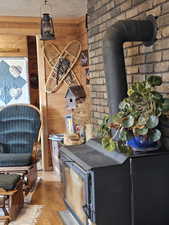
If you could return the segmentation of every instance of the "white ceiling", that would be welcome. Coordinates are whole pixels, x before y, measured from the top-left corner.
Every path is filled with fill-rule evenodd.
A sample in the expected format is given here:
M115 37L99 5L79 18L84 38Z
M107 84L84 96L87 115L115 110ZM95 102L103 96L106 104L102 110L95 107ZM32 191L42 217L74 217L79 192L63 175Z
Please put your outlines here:
M40 15L40 8L44 3L44 1L40 0L0 0L0 16L21 16L30 17L28 16L35 17L39 17ZM87 0L48 0L48 2L52 7L53 14L55 18L65 18L71 17L69 18L75 17L79 17L85 15L87 10Z

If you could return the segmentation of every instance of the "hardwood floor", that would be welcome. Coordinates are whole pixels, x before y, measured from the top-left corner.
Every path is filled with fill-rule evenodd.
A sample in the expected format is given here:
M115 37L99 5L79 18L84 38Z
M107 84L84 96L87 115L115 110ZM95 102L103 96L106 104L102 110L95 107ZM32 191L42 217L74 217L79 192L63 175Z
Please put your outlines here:
M42 210L41 216L39 217L38 222L36 225L63 225L63 224L60 219L57 212L65 209L64 203L62 199L62 188L60 183L58 179L53 172L44 172L40 174L41 180L40 184L38 185L37 189L33 195L32 200L32 204L39 205L44 205L44 207Z

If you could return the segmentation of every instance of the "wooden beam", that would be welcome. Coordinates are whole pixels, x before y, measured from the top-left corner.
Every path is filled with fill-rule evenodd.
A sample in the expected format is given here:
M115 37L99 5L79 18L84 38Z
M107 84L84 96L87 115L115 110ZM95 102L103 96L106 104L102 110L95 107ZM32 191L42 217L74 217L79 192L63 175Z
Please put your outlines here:
M45 89L45 67L43 52L43 43L44 42L40 41L40 36L38 35L36 36L37 46L37 57L38 62L39 86L39 92L40 110L42 118L42 127L41 138L42 156L42 161L43 165L42 165L45 170L50 170L49 163L48 144L48 136L47 111L47 99Z

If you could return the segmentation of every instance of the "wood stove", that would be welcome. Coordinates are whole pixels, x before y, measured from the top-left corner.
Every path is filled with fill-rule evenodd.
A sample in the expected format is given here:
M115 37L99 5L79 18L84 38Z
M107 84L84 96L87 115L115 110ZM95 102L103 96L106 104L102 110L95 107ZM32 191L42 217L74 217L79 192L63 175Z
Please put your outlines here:
M75 219L79 225L162 225L169 225L169 215L168 211L169 207L169 152L164 152L161 150L144 154L139 154L128 157L122 153L116 152L111 153L104 150L100 144L94 140L90 140L88 143L77 146L62 147L60 160L64 184L64 199L67 206L68 210Z

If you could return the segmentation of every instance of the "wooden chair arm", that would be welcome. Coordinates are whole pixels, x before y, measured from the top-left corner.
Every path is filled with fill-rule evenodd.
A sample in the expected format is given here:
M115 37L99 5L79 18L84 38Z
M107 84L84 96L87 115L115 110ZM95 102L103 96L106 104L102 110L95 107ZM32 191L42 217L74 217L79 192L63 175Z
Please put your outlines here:
M32 157L33 162L35 162L39 160L40 158L40 154L41 146L39 142L36 142L33 144Z

